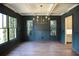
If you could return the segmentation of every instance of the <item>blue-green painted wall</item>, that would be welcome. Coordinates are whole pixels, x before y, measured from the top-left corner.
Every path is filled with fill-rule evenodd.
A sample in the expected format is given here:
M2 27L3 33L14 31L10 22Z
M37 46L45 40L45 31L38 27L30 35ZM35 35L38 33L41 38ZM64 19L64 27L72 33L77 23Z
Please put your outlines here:
M34 22L33 26L33 30L31 35L32 35L30 40L29 37L27 35L27 25L26 24L27 20L33 20L33 16L23 16L23 21L26 21L22 24L25 24L23 26L24 28L23 29L25 28L24 32L23 30L24 36L23 34L23 40L25 37L25 40L29 40L38 41L43 40L41 41L48 40L59 40L60 42L60 37L61 33L60 35L61 31L61 26L60 28L61 24L61 20L60 22L61 19L61 16L50 16L50 20L56 20L57 22L57 35L51 39L49 38L51 38L50 35L50 21L46 21L48 22L44 24L35 24Z
M65 22L65 17L72 15L72 49L78 53L79 53L79 6L76 7L68 12L61 16L61 42L64 43L65 41L65 24L64 26Z

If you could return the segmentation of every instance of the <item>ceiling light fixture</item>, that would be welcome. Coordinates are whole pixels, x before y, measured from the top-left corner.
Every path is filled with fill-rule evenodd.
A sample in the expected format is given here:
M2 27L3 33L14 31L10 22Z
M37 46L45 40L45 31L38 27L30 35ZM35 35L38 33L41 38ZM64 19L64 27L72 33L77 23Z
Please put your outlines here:
M42 9L43 9L43 5L41 4L40 6L41 12L39 17L38 15L33 17L33 20L36 20L38 22L40 20L42 21L39 23L44 23L45 20L50 20L50 18L46 15L47 16L43 16Z

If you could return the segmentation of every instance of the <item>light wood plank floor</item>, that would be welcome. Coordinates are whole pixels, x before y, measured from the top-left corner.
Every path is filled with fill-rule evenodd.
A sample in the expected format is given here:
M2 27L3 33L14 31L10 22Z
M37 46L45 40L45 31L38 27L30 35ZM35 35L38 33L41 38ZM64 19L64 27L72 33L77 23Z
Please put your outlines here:
M66 46L59 42L46 41L44 42L25 42L20 45L11 51L7 56L74 56L78 55L74 52L73 52L71 48L70 49L68 45Z

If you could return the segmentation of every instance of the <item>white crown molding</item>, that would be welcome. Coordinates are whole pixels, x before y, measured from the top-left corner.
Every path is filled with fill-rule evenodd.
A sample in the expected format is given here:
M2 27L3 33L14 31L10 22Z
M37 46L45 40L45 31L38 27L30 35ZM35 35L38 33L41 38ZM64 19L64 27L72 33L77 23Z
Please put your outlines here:
M14 11L14 12L19 13L14 7L6 3L3 4L3 5L9 8Z
M68 12L72 9L79 5L79 4L76 4L74 5L65 12L60 14L61 15L62 15Z
M50 15L43 13L45 14L40 14L36 13L38 14L26 13L20 13L20 15L25 16L29 16L27 15L33 16L38 15L39 16L41 15L44 16L42 15L51 16L49 15L54 16L62 16L59 14L50 14Z
M28 15L48 15L48 13L18 13L23 16Z

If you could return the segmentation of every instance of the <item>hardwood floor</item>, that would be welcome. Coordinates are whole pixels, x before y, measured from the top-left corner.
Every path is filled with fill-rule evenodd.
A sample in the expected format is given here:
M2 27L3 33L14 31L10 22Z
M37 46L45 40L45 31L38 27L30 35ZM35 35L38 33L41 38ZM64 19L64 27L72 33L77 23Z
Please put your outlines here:
M71 48L68 48L70 47L66 45L66 46L59 42L46 41L44 42L25 42L20 45L17 47L6 56L75 56L79 55L77 54L74 52L73 52Z

